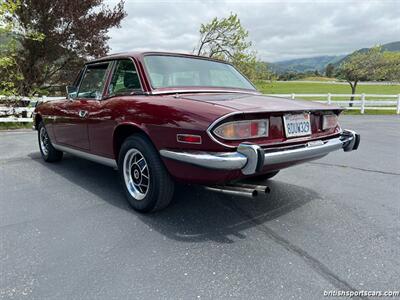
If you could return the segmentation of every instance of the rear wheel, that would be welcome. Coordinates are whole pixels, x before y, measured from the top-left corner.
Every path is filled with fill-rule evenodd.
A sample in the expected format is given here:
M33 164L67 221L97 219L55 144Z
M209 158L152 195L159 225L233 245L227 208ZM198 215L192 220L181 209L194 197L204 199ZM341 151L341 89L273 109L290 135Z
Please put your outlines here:
M136 210L142 212L148 212L160 210L168 206L172 198L174 189L174 182L165 168L158 153L148 138L143 135L133 135L125 140L121 148L118 161L118 168L128 202Z
M40 123L38 127L38 139L39 147L43 160L47 162L54 162L59 161L61 160L63 156L63 152L59 151L53 147L43 122L40 122Z

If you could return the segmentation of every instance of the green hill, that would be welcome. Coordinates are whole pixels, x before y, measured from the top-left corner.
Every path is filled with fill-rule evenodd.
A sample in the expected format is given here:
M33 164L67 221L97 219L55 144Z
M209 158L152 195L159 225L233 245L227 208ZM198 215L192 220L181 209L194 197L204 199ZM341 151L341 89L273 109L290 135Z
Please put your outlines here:
M387 51L391 51L393 52L400 51L400 41L395 42L389 43L382 45L382 48Z
M334 64L342 59L346 55L341 55L337 56L320 56L307 58L303 58L283 61L275 63L269 64L272 70L277 73L292 72L302 72L313 71L317 70L320 71L324 71L325 67L330 63Z
M350 55L352 54L346 54L334 56L319 56L307 58L302 58L282 61L274 63L269 63L269 65L274 72L280 74L287 72L303 73L309 71L313 71L317 70L321 73L323 72L328 64L338 65ZM400 51L400 41L396 41L398 42L393 42L382 45L382 49L385 51ZM352 52L365 52L370 48L363 48Z

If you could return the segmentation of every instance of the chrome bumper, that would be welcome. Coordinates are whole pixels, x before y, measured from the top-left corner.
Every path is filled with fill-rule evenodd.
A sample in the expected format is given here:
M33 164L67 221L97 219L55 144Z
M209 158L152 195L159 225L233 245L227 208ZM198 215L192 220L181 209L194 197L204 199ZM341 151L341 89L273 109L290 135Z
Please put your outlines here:
M334 151L342 149L346 152L357 149L360 141L360 135L353 131L345 129L339 137L327 140L319 140L310 142L306 144L288 149L263 149L258 145L247 143L243 143L239 145L236 152L182 152L166 150L160 150L160 154L166 158L199 166L211 169L224 170L241 170L243 174L250 175L260 171L266 166L270 166L278 164L317 159L322 157Z

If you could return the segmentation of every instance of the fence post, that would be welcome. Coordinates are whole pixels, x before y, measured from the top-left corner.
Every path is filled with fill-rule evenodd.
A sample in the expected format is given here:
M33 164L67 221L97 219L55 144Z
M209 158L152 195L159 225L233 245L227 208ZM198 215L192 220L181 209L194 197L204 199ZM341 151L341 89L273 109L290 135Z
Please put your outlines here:
M398 94L397 101L397 107L396 114L400 114L400 94Z
M291 95L291 99L294 100L295 100L295 93L292 93Z
M364 114L365 110L365 95L366 94L362 93L361 98L361 114Z
M328 93L327 98L327 103L330 104L331 104L331 93Z

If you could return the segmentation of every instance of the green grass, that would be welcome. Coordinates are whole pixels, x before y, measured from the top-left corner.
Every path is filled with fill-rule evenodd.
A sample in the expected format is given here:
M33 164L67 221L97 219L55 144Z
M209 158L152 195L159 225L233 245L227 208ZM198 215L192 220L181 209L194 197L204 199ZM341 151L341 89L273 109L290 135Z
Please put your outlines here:
M393 110L365 110L364 115L395 115L397 111ZM342 112L342 114L347 115L362 115L360 111L361 110L346 110Z
M320 83L316 82L277 82L257 81L256 86L262 93L267 94L325 94L329 93L334 94L351 94L351 87L347 84ZM359 94L363 93L368 94L379 94L386 95L400 94L400 85L358 85L356 93ZM396 114L396 110L370 110L366 109L364 114L373 115L391 115ZM372 97L367 97L366 100L398 100L395 98ZM359 115L361 114L359 110L351 110L343 112L344 114L355 115ZM326 100L326 97L322 97L318 98L314 97L301 97L305 100ZM332 100L348 100L350 97L332 97ZM360 97L355 97L355 101L360 100Z
M347 84L318 83L302 82L276 82L256 81L256 86L262 93L269 94L289 94L293 93L306 94L323 94L327 93L336 94L351 94L351 87ZM358 85L356 93L375 94L400 94L400 85Z
M33 125L33 123L31 122L27 123L27 122L22 123L18 122L0 122L0 130L4 130L19 129L31 129Z
M332 78L321 76L309 76L311 77L306 77L298 80L302 81L337 81L337 79L336 78Z

